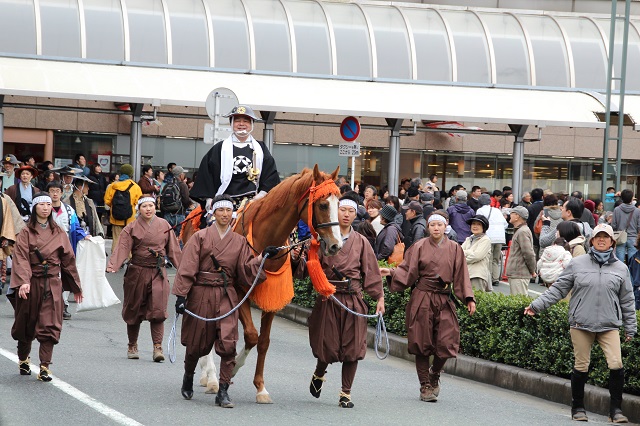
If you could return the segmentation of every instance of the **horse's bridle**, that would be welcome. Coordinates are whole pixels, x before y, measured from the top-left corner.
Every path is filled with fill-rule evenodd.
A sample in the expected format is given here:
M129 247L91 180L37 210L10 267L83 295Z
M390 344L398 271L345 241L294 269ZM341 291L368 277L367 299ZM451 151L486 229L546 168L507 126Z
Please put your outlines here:
M339 226L339 222L331 222L319 223L319 225L316 221L315 216L313 216L312 221L312 226L316 229L321 229L335 226ZM298 213L298 217L300 217L306 206L308 205L309 199L307 196L304 200L304 202L301 206ZM307 195L308 191L303 195L303 196Z

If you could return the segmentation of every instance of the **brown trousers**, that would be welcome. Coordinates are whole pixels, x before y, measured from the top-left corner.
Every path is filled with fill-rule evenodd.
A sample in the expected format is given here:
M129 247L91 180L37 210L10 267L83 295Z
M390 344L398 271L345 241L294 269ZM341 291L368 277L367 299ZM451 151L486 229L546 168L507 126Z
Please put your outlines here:
M423 385L429 382L430 358L427 356L416 354L416 369L420 384ZM447 360L434 356L433 367L433 372L441 372Z
M54 342L51 340L44 340L40 341L39 354L40 365L47 367L51 364ZM18 348L18 356L20 360L26 360L31 352L32 342L18 341L17 350Z
M358 361L353 361L349 362L342 362L342 392L350 395L353 382L355 378L356 370L357 372ZM326 372L328 365L329 364L318 360L316 366L315 375L319 377L323 377Z
M156 345L161 345L163 340L164 330L164 322L150 322L151 335L153 344ZM127 324L127 332L130 345L136 344L138 339L140 328L140 323L132 325Z
M619 330L613 330L597 333L571 328L570 333L574 351L574 359L575 357L574 368L578 371L587 373L590 362L591 349L595 340L597 340L606 358L609 370L617 370L623 368Z

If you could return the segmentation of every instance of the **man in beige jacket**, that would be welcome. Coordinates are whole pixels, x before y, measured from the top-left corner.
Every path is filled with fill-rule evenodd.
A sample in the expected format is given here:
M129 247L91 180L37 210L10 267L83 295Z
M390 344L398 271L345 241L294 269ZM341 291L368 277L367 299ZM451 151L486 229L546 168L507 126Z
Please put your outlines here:
M525 207L517 206L511 210L510 217L510 223L512 223L515 229L512 241L506 268L506 273L509 282L511 295L528 295L528 285L531 277L535 277L536 273L536 257L533 246L533 236L527 224L527 220L529 216L529 212Z

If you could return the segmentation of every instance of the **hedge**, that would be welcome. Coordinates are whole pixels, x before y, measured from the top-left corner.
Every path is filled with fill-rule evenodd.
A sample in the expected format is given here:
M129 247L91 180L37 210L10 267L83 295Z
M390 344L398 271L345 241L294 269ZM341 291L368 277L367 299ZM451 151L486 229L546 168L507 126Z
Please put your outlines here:
M476 292L477 309L474 316L470 316L465 307L459 307L458 314L461 331L461 353L479 358L569 379L573 366L573 353L567 318L568 302L560 302L544 312L533 317L525 316L522 311L533 299L523 296L509 296L499 293ZM385 321L389 332L406 337L405 318L405 308L410 295L410 290L400 293L390 293L385 285ZM622 352L626 375L625 392L640 396L640 342L639 337L627 343L622 343ZM598 345L594 345L591 357L589 383L607 388L609 372L604 354ZM309 279L294 282L295 296L293 302L304 307L313 307L316 296ZM365 295L364 297L370 308L370 313L375 313L376 302ZM375 325L375 318L369 324ZM621 339L625 336L621 330Z

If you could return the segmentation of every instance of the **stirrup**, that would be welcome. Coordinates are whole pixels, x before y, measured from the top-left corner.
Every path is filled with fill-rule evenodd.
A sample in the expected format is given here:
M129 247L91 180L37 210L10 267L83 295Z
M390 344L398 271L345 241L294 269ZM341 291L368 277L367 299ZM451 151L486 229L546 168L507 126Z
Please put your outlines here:
M19 371L20 375L31 375L30 362L30 357L26 357L28 358L25 360L19 360Z
M40 372L37 377L38 380L45 382L50 382L52 379L50 370L46 367L41 365L40 368Z
M339 406L342 408L353 408L354 406L353 401L352 403L350 394L342 392L340 392L339 397Z
M312 396L316 397L314 398L319 398L322 390L323 385L326 380L327 379L323 376L318 376L314 373L311 380L309 389Z

